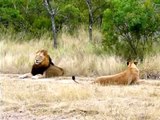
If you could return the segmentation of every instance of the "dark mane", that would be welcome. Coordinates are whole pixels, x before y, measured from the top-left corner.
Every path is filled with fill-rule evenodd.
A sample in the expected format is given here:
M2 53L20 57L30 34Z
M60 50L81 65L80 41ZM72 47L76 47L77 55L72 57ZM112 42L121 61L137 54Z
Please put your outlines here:
M42 74L43 76L44 71L46 71L50 65L46 67L42 66L39 66L35 64L32 66L31 74L33 75Z
M49 55L49 65L47 66L42 66L34 64L32 66L31 74L33 75L42 74L43 76L43 74L50 66L51 65L55 66L54 65L54 63L53 63L51 58L50 57Z
M55 65L54 64L52 61L51 57L49 55L49 62L51 65Z

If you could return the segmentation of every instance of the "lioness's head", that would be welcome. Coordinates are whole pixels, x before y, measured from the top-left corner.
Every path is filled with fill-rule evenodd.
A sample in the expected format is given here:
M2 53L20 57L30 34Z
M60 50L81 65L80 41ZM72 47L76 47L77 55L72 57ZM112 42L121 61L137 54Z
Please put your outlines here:
M138 62L133 61L129 61L128 63L127 61L128 68L131 72L132 70L132 73L139 74L139 70L136 65L137 65Z
M128 67L135 66L139 63L135 61L127 61L127 65Z

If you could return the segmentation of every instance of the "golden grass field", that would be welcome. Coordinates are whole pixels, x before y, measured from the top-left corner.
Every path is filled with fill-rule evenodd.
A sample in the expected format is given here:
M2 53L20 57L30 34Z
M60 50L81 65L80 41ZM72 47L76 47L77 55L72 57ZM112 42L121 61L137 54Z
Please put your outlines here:
M89 42L88 37L87 31L82 28L78 30L76 35L69 35L65 32L60 34L58 38L59 48L57 49L53 49L52 44L50 37L46 34L42 35L40 39L33 39L29 41L24 41L23 38L24 36L20 34L15 35L9 34L5 34L0 36L1 37L0 42L0 73L24 73L29 72L34 60L35 52L41 49L46 49L53 60L55 64L65 69L66 76L76 75L79 76L96 76L103 75L114 74L123 70L126 66L126 60L114 55L108 55L103 52L101 43L102 37L101 32L97 30L93 31L93 42ZM143 62L139 62L138 67L139 67L144 78L146 78L146 74L151 73L160 76L160 54L158 53L151 56L146 56Z
M0 45L0 94L1 114L0 119L3 120L160 120L160 81L156 80L147 80L148 84L144 84L127 86L105 86L91 85L89 84L96 76L114 74L126 69L126 61L118 56L110 55L100 52L102 51L101 44L102 34L98 31L94 31L93 35L93 40L94 44L89 42L87 33L84 29L80 28L77 35L68 35L67 33L63 33L58 37L59 43L59 49L52 49L52 42L47 34L38 39L34 39L29 41L20 41L24 36L20 34L14 36L8 34L1 36ZM34 80L30 79L19 79L17 75L30 72L31 66L33 64L35 52L40 49L47 49L55 64L65 69L65 76L56 78ZM138 66L141 78L146 78L147 74L153 73L155 75L160 76L160 55L156 53L155 55L146 57ZM75 75L79 81L83 82L85 84L77 84L71 80L71 75Z
M118 71L121 71L123 66L126 66L126 62L125 61L125 65L123 65L121 60L119 57L115 56L111 56L104 54L100 55L95 52L101 50L100 40L102 40L101 35L98 31L94 33L94 40L96 44L97 45L93 45L93 44L89 42L86 31L82 29L83 30L79 31L80 34L73 36L67 35L69 34L63 33L58 37L59 43L59 48L57 49L53 49L52 45L52 41L50 39L47 35L42 36L40 39L35 39L28 41L15 41L19 39L8 35L7 37L7 35L1 38L0 45L0 68L2 68L0 72L7 73L23 73L30 72L31 65L32 65L34 60L35 52L41 49L45 49L48 50L49 54L53 60L54 63L59 66L65 69L66 73L66 75L71 75L76 74L74 75L90 76L108 74L114 73ZM107 64L107 68L106 70L106 66Z

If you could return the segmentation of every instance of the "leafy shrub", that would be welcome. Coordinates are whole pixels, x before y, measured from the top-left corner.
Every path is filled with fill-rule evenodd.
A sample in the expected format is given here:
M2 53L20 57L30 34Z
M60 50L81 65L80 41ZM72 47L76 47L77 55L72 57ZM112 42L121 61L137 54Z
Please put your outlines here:
M107 8L104 12L103 26L103 30L105 35L105 39L103 41L103 46L106 51L113 52L114 50L114 53L124 57L126 58L130 58L131 60L131 57L136 58L140 58L141 60L144 58L145 54L151 52L153 47L153 42L160 36L156 33L159 31L160 19L159 13L156 12L156 10L155 3L150 1L151 0L144 1L134 0L122 0L124 1L118 0L114 0L109 4L111 4L109 8Z

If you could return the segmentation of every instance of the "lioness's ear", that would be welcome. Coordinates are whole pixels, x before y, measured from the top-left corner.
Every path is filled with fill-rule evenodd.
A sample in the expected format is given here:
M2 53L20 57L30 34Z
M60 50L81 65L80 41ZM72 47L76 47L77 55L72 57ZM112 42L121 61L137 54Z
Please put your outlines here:
M134 62L135 65L139 64L137 63L139 62Z
M127 61L127 67L129 65L129 61Z

